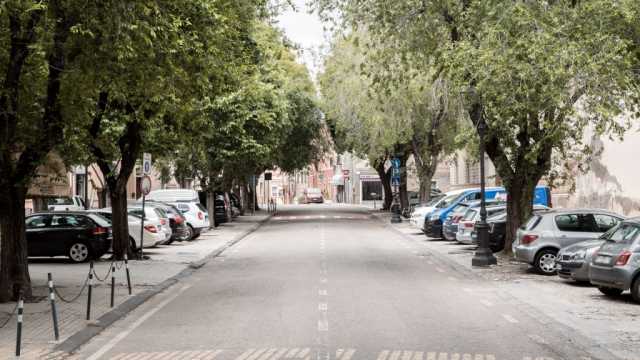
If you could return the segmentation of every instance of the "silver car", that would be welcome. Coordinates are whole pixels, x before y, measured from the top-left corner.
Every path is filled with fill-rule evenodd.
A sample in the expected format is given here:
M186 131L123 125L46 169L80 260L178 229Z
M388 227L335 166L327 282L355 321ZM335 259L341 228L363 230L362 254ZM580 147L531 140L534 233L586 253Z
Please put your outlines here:
M620 295L623 291L630 290L632 296L635 301L640 303L640 218L636 218L623 221L597 250L592 259L589 274L590 282L598 287L603 294L610 296L615 296Z
M564 279L569 279L578 282L589 282L589 272L591 259L598 248L604 243L604 239L600 238L601 239L584 241L561 249L558 253L556 261L556 267L558 276ZM606 236L609 232L606 232L602 237Z
M545 275L552 275L556 273L556 258L560 249L579 242L596 239L621 221L623 216L603 210L585 209L563 209L561 210L551 210L533 215L518 231L512 247L515 258L519 261L533 265L536 270Z

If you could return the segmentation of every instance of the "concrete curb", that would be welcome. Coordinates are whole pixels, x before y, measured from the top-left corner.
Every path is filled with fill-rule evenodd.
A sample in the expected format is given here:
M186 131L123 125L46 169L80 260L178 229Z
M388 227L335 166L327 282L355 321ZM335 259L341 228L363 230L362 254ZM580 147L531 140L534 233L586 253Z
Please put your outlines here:
M212 259L218 256L226 250L254 232L273 217L276 213L271 213L264 219L256 223L245 231L237 235L220 247L214 250L201 260L191 263L177 274L167 279L147 290L132 296L125 301L101 316L93 323L88 324L85 328L72 335L59 344L55 346L54 351L60 351L68 353L72 353L78 350L82 346L118 320L122 318L153 297L179 282L181 280L189 276L202 267Z

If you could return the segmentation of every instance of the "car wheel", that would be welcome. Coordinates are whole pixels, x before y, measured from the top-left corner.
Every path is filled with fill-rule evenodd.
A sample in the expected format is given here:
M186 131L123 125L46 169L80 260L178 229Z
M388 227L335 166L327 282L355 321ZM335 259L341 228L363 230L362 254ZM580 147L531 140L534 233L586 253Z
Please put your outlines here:
M191 241L192 240L196 237L194 237L195 233L193 227L191 225L187 225L187 240Z
M631 295L635 302L640 303L640 276L636 276L635 280L634 281L631 286Z
M68 250L68 256L74 263L79 263L87 261L90 257L91 253L89 247L84 243L80 242L76 242L71 245Z
M197 230L193 230L194 232L193 239L196 239L200 237L201 233L201 229Z
M618 296L622 294L623 290L615 288L603 287L598 287L599 291L603 293L604 295L609 296Z
M138 251L137 246L134 239L131 236L130 238L130 248L132 253L134 253Z
M538 253L536 257L534 266L538 272L544 275L552 275L556 274L556 262L557 250L551 249L544 249Z

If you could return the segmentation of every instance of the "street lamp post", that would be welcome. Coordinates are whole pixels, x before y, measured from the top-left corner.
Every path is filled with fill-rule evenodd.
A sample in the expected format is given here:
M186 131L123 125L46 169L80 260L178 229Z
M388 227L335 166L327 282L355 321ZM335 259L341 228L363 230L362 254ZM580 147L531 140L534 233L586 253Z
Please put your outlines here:
M484 119L484 116L480 115L477 126L480 139L479 143L480 157L481 205L480 203L480 221L476 224L476 228L478 240L478 247L472 259L472 266L482 267L492 265L497 263L497 261L489 247L489 226L486 221L487 215L485 197L485 168L484 164L485 150L485 139L486 123Z
M400 216L400 212L399 190L401 178L400 167L400 160L397 156L392 159L392 183L393 187L392 191L393 195L391 207L392 216L390 222L393 223L401 223L402 221Z

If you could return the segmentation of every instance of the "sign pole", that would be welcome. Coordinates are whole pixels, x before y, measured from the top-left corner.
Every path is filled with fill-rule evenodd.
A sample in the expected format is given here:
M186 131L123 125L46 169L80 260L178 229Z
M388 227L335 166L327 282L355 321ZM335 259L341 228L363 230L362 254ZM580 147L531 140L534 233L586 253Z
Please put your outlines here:
M141 226L140 235L140 247L139 252L140 250L140 256L141 260L144 260L144 254L143 250L144 244L144 228L145 208L145 198L146 196L143 190L142 203Z

